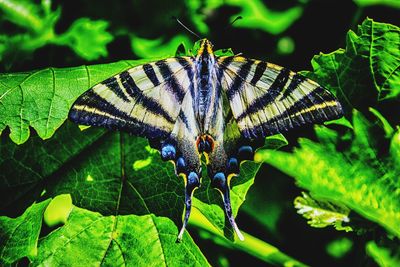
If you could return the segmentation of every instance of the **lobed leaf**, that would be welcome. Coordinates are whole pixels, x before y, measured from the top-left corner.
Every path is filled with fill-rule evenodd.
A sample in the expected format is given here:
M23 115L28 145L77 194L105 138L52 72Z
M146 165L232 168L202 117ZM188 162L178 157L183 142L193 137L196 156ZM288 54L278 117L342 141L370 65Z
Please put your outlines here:
M53 11L51 9L51 0L42 1L38 4L31 0L16 1L14 0L5 0L0 2L0 12L4 13L6 19L24 29L25 32L8 36L3 34L0 39L0 59L6 58L6 67L10 67L16 59L31 54L37 49L48 44L52 44L68 46L79 56L87 60L95 60L102 56L108 56L106 45L113 40L112 35L107 32L108 22L103 20L94 21L87 18L81 18L75 21L65 33L57 34L54 28L60 17L61 11L60 7Z
M340 49L328 54L321 54L313 58L312 63L314 71L311 73L304 73L309 77L320 82L326 86L338 96L345 108L349 110L354 107L369 106L373 105L378 101L395 98L400 94L400 88L397 86L400 82L400 51L398 48L400 45L400 28L390 24L376 22L370 19L366 19L358 28L357 33L349 31L347 36L346 49Z
M141 216L133 215L104 216L100 214L76 207L74 207L66 224L48 235L40 239L38 246L38 254L32 265L46 265L91 266L110 265L117 266L146 265L150 263L155 266L209 266L207 261L188 234L185 234L185 242L181 244L175 244L177 228L171 220L151 214Z
M93 266L106 265L130 266L139 264L144 265L151 263L158 266L209 266L207 261L188 234L185 234L185 244L175 244L177 228L171 220L151 214L142 216L130 215L106 216L80 208L74 207L69 211L64 225L55 229L45 236L38 239L42 223L42 218L46 208L51 209L50 205L57 205L62 208L67 207L71 208L71 204L65 203L51 204L61 197L58 196L50 202L50 199L29 207L24 214L15 219L0 216L1 264L11 264L24 257L28 257L34 266L43 265Z
M38 252L37 247L38 239L42 224L42 220L43 214L50 200L47 200L30 206L20 217L14 219L3 216L0 217L0 265L8 265L24 257L32 258L36 257Z
M57 68L50 68L31 72L21 73L4 73L0 74L0 133L4 130L7 125L10 129L10 137L15 143L20 144L25 143L30 134L29 125L35 130L42 139L46 139L50 138L66 119L70 108L75 99L87 89L107 78L135 65L143 64L143 61L123 61L115 63L59 69Z

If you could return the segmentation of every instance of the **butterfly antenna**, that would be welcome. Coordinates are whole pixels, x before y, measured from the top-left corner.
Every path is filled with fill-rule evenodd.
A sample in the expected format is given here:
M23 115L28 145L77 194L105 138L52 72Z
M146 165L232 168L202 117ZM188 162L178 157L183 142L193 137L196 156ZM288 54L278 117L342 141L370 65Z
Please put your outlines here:
M179 24L185 29L189 32L195 36L199 39L201 39L201 37L197 34L191 30L180 21L177 17L173 16L172 19L175 19L177 22Z
M230 26L234 26L232 25L237 21L241 19L243 19L243 17L241 16L237 16L230 24Z

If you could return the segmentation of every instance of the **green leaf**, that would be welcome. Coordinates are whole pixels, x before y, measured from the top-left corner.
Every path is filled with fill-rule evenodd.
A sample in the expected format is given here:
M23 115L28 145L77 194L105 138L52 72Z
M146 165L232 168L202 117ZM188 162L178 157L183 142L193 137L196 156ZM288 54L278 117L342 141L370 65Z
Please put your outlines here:
M59 17L59 10L52 12L49 7L46 1L41 1L41 4L36 4L32 1L26 0L21 0L17 1L13 0L4 0L0 2L0 9L4 15L4 18L17 25L31 31L39 33L43 31L47 28L52 28Z
M334 240L327 244L326 249L327 253L333 257L334 258L338 259L342 258L347 254L349 253L353 246L353 241L347 238L343 237L344 238L341 238Z
M14 219L3 216L0 217L0 265L8 265L24 257L28 257L31 259L37 256L37 247L38 239L41 228L43 214L50 200L48 200L35 204L30 207L20 216Z
M109 33L106 30L109 24L107 21L102 20L98 20L94 21L88 18L80 18L74 22L66 32L54 38L51 42L58 45L62 45L69 46L77 55L86 60L95 60L99 58L108 56L106 45L113 40L113 36Z
M204 21L206 21L207 15L212 14L212 11L222 6L229 6L241 8L241 11L230 18L230 22L239 16L242 16L244 19L234 24L233 27L243 28L258 29L276 35L283 32L291 26L294 22L300 18L303 13L303 9L300 5L295 6L283 11L275 11L269 8L260 0L249 1L229 0L224 1L220 0L215 1L207 1L203 4L196 1L186 1L187 6L194 24L195 24L200 33L204 34L208 33L209 29L207 25Z
M385 138L389 138L393 135L394 131L393 127L390 124L384 116L377 110L373 108L369 108L369 111L380 121L378 121L382 129L384 130L385 134Z
M324 143L320 144L307 139L299 139L300 148L295 149L294 153L266 150L259 151L257 157L295 178L299 186L309 190L313 198L326 201L345 206L356 212L365 218L383 226L389 233L400 237L400 232L398 226L400 222L400 205L399 196L400 190L398 182L399 171L391 168L393 159L389 158L381 159L375 150L373 140L378 138L370 136L370 123L357 112L354 112L353 121L354 132L350 147L337 151L336 146L336 141L329 141L328 135L324 134Z
M241 16L246 19L241 21L234 24L233 27L243 28L258 29L276 35L283 32L291 26L294 22L300 18L303 13L303 8L300 6L295 6L283 11L274 11L268 8L263 2L259 0L251 1L229 0L224 3L231 6L237 6L241 8L241 12L231 17L231 21L238 16Z
M400 29L393 25L376 22L370 19L366 19L358 28L357 33L350 31L347 36L346 49L340 49L328 54L320 54L312 59L313 73L304 73L309 77L320 82L327 87L340 98L341 102L347 109L374 105L377 100L391 99L397 97L400 93L400 89L398 85L400 82L400 51L398 48L400 44Z
M47 44L51 39L55 37L54 27L60 16L60 8L52 12L47 1L42 1L41 4L37 4L32 1L28 0L17 1L13 0L5 0L0 2L0 14L4 16L4 18L23 29L23 33L19 33L10 35L2 35L0 39L0 59L7 69L18 59L25 57L37 49Z
M397 252L397 255L393 255L393 254L389 248L383 247L378 246L374 241L369 241L366 245L366 251L369 256L373 258L378 265L382 267L396 266L400 266L400 256Z
M140 216L134 215L102 216L101 214L74 207L65 225L40 239L38 246L38 254L32 265L39 265L54 266L58 265L77 266L95 266L104 265L123 266L144 265L151 264L155 266L209 266L207 261L188 234L184 236L185 242L179 244L175 242L178 229L171 220L163 217L158 217L152 214Z
M50 227L52 227L59 224L65 224L68 218L73 206L72 205L72 200L70 195L68 194L62 194L64 195L59 195L54 198L47 207L44 213L44 222Z
M87 60L95 60L102 56L108 56L106 45L114 39L106 30L108 26L108 22L101 20L94 21L87 18L81 18L75 21L65 33L59 35L55 33L55 26L60 18L61 11L60 7L54 11L51 10L51 0L43 0L40 5L31 0L16 1L12 0L0 1L0 12L4 13L5 18L20 27L24 29L25 33L15 34L8 36L3 34L0 38L0 59L7 59L4 64L10 65L17 59L33 53L37 49L48 44L52 44L68 46L79 56Z
M390 145L390 153L394 163L394 167L400 170L400 128L398 127L391 140Z
M370 19L366 19L358 28L357 34L350 32L348 36L348 40L352 46L357 47L356 51L367 57L369 66L373 79L375 89L378 91L378 99L380 100L388 98L393 98L400 94L400 89L398 85L400 82L400 51L398 48L400 45L400 28L389 24L375 22Z
M64 122L71 106L75 99L86 90L97 83L128 68L141 63L143 61L122 61L116 63L91 66L84 66L80 67L59 69L55 68L50 68L37 71L22 73L6 73L0 74L0 133L4 130L7 125L10 129L10 137L15 143L20 144L25 143L30 134L29 125L35 130L42 139L50 138L58 127Z
M191 47L193 43L186 35L175 35L172 39L165 43L164 42L163 38L153 39L154 40L141 38L132 34L130 38L131 38L131 47L133 52L138 56L142 58L162 58L171 57L175 56L177 47L181 44L183 44L186 46Z
M294 205L297 210L297 212L310 221L307 222L313 227L320 228L326 227L330 225L334 226L336 230L352 231L352 227L348 226L341 225L349 222L349 216L350 211L347 207L334 205L334 204L325 201L317 201L313 199L307 194L304 192L302 192L302 196L297 197L294 201Z
M396 0L353 0L357 5L361 7L365 7L377 5L384 5L395 8L400 8L400 2Z

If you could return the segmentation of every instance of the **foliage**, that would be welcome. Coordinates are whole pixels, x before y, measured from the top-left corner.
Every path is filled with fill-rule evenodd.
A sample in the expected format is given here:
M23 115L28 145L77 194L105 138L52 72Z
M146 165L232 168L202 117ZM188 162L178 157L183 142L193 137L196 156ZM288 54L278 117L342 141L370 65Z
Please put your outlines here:
M294 207L299 210L297 212L307 219L309 219L308 223L314 227L322 228L332 224L337 230L353 231L350 226L344 226L342 225L350 221L348 217L350 210L346 207L340 207L327 202L319 202L313 199L307 194L303 191L302 197L297 197L294 201Z
M191 47L193 44L187 36L183 35L178 35L174 37L167 43L163 44L162 37L154 40L141 38L137 36L131 35L131 44L132 50L137 56L144 58L151 58L158 57L162 58L174 56L177 47L181 44L185 44L187 47Z
M353 245L353 243L350 239L346 238L340 238L331 242L327 245L326 249L328 253L329 254L335 258L341 258L347 254L351 249Z
M246 1L234 0L230 0L224 1L220 0L212 1L205 1L205 5L201 5L199 1L193 1L187 0L186 3L189 9L193 21L200 33L204 34L208 32L209 30L208 26L204 23L206 16L203 14L210 14L210 11L218 8L224 5L227 6L239 7L241 11L230 18L232 22L238 17L246 18L242 21L234 24L234 27L258 29L273 34L278 34L284 31L299 18L300 18L303 12L303 8L299 5L294 6L284 11L274 11L265 6L261 0Z
M400 8L400 2L396 0L354 0L355 3L360 6L365 7L363 6L380 5L387 5L396 8Z
M186 234L186 243L181 245L174 243L176 227L168 218L158 217L151 214L142 216L130 215L106 216L76 207L72 207L68 204L69 212L64 226L53 231L48 235L39 239L39 232L43 214L47 212L52 204L62 209L64 202L53 204L60 197L56 197L52 201L48 200L33 205L20 217L12 219L3 216L0 227L13 227L2 232L1 240L5 245L2 252L2 264L10 264L24 256L28 256L32 261L32 265L47 265L51 266L60 265L76 266L81 265L89 266L108 265L127 265L142 264L150 262L156 265L168 265L175 264L179 265L208 266L207 262L189 236ZM18 253L12 249L18 249ZM28 239L29 243L23 241ZM52 212L57 212L56 208Z
M400 232L397 226L400 222L400 210L398 178L399 173L391 168L393 161L391 155L381 160L377 157L378 144L371 144L372 139L370 133L373 127L369 127L369 122L356 110L353 114L353 130L349 133L352 137L349 146L343 151L337 151L336 148L341 140L337 133L325 128L317 127L317 136L322 143L317 143L307 139L299 140L300 148L295 149L294 153L264 150L258 153L257 158L266 162L282 170L295 178L300 187L308 189L314 198L329 201L343 205L358 213L362 216L381 225L390 233L400 237ZM307 160L308 164L304 164Z
M2 246L1 249L1 254L0 263L3 265L12 263L23 257L28 257L32 259L36 257L38 248L37 247L38 239L42 224L42 217L45 209L51 200L47 200L37 204L34 204L25 211L24 214L19 217L14 219L4 216L0 217L0 238Z
M347 109L369 105L375 105L377 100L380 101L386 99L396 98L400 93L400 88L397 86L400 82L400 51L398 48L400 44L400 29L393 25L375 22L371 19L367 19L359 27L357 33L349 31L347 35L347 40L346 49L340 49L328 54L321 54L313 58L312 63L314 71L307 76L314 78L326 85L340 98ZM373 90L365 90L366 87Z
M379 266L384 267L394 266L398 266L400 263L400 255L399 250L394 256L394 254L390 248L379 246L373 241L369 241L366 245L366 248L367 254L371 256ZM397 249L398 250L398 246Z
M289 266L307 266L300 261L312 262L303 251L318 254L303 242L293 250L287 248L287 235L309 237L309 228L299 229L296 219L290 221L290 230L284 237L282 227L286 213L294 214L293 201L299 190L285 191L284 185L292 182L281 173L275 178L283 181L281 185L260 188L263 180L271 179L272 166L295 178L298 186L310 191L295 199L295 206L311 226L322 227L333 225L337 230L353 230L352 234L341 231L341 237L317 243L333 260L346 259L359 247L380 265L395 265L398 261L400 209L399 196L400 136L398 110L400 75L400 30L396 26L367 19L356 30L348 32L344 49L315 56L311 62L314 71L303 73L326 87L338 96L348 117L315 128L315 135L307 132L292 153L294 138L289 134L289 143L283 135L267 137L265 146L256 153L257 162L247 161L242 164L240 177L232 180L232 205L236 216L244 201L249 198L239 214L238 227L254 234L269 230L266 241L245 232L245 242L234 242L232 232L226 220L218 192L211 190L209 179L203 179L203 186L196 191L190 225L181 244L175 244L176 234L181 224L183 207L183 182L175 176L172 164L162 162L158 153L150 148L146 140L122 133L84 127L80 128L65 120L69 109L75 99L87 89L106 78L133 66L174 54L189 55L192 42L184 33L168 38L168 34L144 37L135 30L117 24L116 12L104 12L113 15L111 30L115 39L106 30L110 24L106 19L93 21L84 16L62 23L65 15L63 5L53 9L49 0L39 2L0 0L0 29L5 33L0 36L0 56L4 67L25 56L33 56L46 45L68 46L80 59L93 60L115 53L115 47L107 46L125 34L127 48L143 60L126 60L106 64L44 69L0 74L0 130L2 134L0 148L0 243L1 265L24 264L28 260L33 265L137 265L144 264L176 266L181 265L236 265L227 255L236 254L242 259L245 253L265 263ZM314 1L300 1L276 8L273 4L264 5L261 1L184 1L194 30L204 34L211 32L210 22L218 11L232 22L238 15L245 18L232 25L236 29L256 29L254 35L277 35L278 50L274 52L283 57L291 55L299 45L291 30L308 12L307 5ZM358 6L369 6L378 1L355 1ZM232 49L217 50L217 55L231 55ZM267 178L260 170L260 162L266 162ZM212 255L216 250L226 252L215 261ZM352 237L356 234L364 235L363 242ZM379 1L383 5L397 6L389 1ZM315 228L318 238L325 230ZM2 30L13 24L13 31ZM300 215L297 219L307 227ZM260 42L260 46L264 52L265 44ZM285 145L284 151L276 151Z
M52 44L68 46L79 56L87 60L92 60L97 59L102 56L107 56L106 46L114 38L105 30L108 26L108 22L101 20L94 21L87 18L81 18L75 21L65 33L59 35L55 31L55 26L61 15L61 9L51 10L51 0L42 0L40 4L36 4L28 0L19 1L11 0L0 1L0 12L5 20L9 21L17 26L19 30L17 34L10 36L3 34L0 35L0 60L7 59L11 65L11 59L15 60L15 56L21 57L31 53L35 50L48 44Z

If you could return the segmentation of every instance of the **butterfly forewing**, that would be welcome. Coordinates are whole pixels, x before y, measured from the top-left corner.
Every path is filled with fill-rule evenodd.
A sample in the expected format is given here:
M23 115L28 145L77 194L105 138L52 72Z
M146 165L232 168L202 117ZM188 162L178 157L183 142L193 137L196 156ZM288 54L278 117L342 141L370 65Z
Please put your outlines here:
M183 99L192 81L188 78L187 71L190 67L192 63L189 58L172 58L134 67L110 78L95 86L79 97L72 107L69 116L74 122L85 125L98 126L102 126L113 129L120 129L136 135L147 137L152 139L165 137L169 135L173 129L180 110Z
M329 92L313 81L310 80L301 75L279 66L269 63L261 61L248 59L238 56L231 57L222 57L218 58L218 63L221 69L222 75L222 79L221 83L227 95L233 115L236 120L240 130L245 138L253 139L287 131L292 128L307 124L316 123L339 118L342 114L342 110L340 104Z

